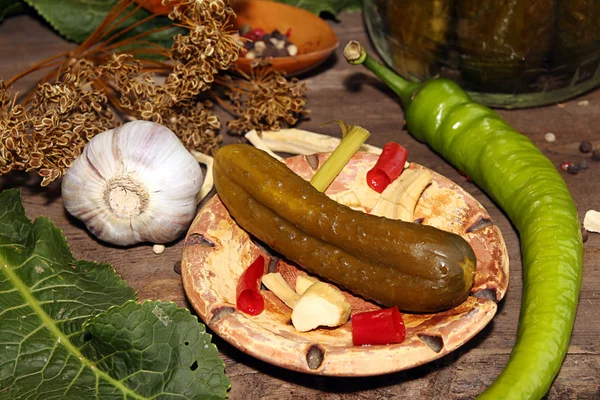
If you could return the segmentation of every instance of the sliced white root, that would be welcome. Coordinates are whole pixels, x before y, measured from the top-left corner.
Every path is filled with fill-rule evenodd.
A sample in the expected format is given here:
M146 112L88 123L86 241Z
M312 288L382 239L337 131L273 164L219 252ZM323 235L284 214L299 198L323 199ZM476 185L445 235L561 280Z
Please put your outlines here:
M282 162L283 158L273 152L260 136L258 134L255 129L245 133L245 137L253 146L266 152L276 159Z
M269 149L273 151L305 155L321 152L332 152L340 144L341 139L327 135L312 132L294 128L284 129L276 131L262 131L262 143ZM380 154L383 149L363 143L359 150L375 154Z
M345 205L356 210L364 210L363 205L360 200L357 194L353 191L347 191L339 193L335 198L337 202Z
M392 219L397 219L409 222L414 222L414 210L419 199L423 191L432 182L432 175L429 170L419 169L417 170L407 169L383 191L375 206L371 211L372 214Z
M331 152L336 149L342 139L331 136L294 128L289 128L276 131L263 131L261 134L260 145L268 149L273 152L281 152L293 154L306 155L323 152ZM358 150L361 151L378 155L382 152L381 148L367 144L363 144ZM405 164L405 169L411 164L407 161Z
M263 275L262 279L262 283L282 301L289 307L293 309L296 305L301 295L298 294L289 286L280 273L276 272L274 273L270 273Z
M299 274L296 279L296 283L295 288L297 294L299 295L303 295L308 288L315 283L319 282L320 281L316 278L311 276Z
M214 159L210 156L200 152L194 150L190 150L190 152L198 162L206 166L206 172L203 183L199 192L196 197L196 204L199 204L208 194L212 189L214 185L213 174L213 165Z
M265 274L262 278L262 283L287 306L293 309L291 319L295 329L301 332L305 332L321 326L337 327L345 323L349 318L351 311L351 306L341 290L327 283L320 282L317 278L305 275L298 275L296 282L296 292L289 285L279 272Z
M351 311L351 305L341 291L333 286L323 282L318 282L311 285L300 298L293 310L291 319L295 329L301 332L306 332L321 326L336 327L345 323L349 318Z

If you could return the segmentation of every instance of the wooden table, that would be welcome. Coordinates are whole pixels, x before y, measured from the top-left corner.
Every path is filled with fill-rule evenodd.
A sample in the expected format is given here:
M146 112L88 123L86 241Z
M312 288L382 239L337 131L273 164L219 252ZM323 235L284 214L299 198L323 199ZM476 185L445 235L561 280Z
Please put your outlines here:
M342 14L340 23L330 22L342 43L334 56L319 70L303 78L309 87L308 104L313 116L300 124L300 128L340 136L335 126L320 128L322 123L337 119L367 127L372 134L370 143L381 146L392 139L404 144L410 152L410 159L434 170L459 183L487 208L504 235L509 252L511 277L509 290L493 322L463 347L438 361L400 373L368 378L329 378L295 373L264 363L237 350L218 337L213 338L226 364L226 372L232 382L230 399L380 399L384 398L455 399L473 398L492 382L506 362L516 336L522 286L520 249L517 233L505 216L486 195L427 147L413 139L403 128L403 112L395 96L363 68L350 66L344 61L341 51L344 44L353 39L368 43L361 16ZM77 258L110 263L138 293L140 299L172 300L183 306L189 306L178 274L173 270L181 257L182 240L167 248L162 255L154 255L149 244L124 249L103 244L94 239L81 224L64 211L59 182L41 189L37 176L16 173L0 178L0 190L15 187L20 188L29 218L45 215L61 228ZM548 399L599 399L600 394L600 235L591 232L585 246L585 265L580 304L568 356L548 395ZM584 139L600 146L600 89L563 104L527 110L499 111L515 128L532 139L557 166L564 160L575 161L589 156L578 152L579 143ZM39 60L73 47L32 16L17 16L4 21L0 26L0 79L6 80ZM600 209L600 162L590 162L590 168L574 176L561 171L573 195L582 220L587 209ZM552 131L557 138L555 143L545 143L544 134ZM20 89L32 84L32 77L19 82ZM234 142L238 138L227 136L225 142Z

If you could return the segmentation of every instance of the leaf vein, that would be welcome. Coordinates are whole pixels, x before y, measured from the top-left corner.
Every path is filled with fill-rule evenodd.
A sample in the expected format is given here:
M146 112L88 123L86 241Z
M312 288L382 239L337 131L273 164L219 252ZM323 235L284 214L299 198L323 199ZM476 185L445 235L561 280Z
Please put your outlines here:
M111 382L117 388L127 396L130 396L135 399L145 399L133 391L119 381L115 379L105 372L92 367L93 363L85 357L70 341L67 335L60 331L56 325L55 321L43 310L36 298L29 293L29 289L14 271L5 264L1 263L3 272L20 293L23 298L31 307L41 320L43 324L35 330L45 326L50 332L60 343L64 347L73 355L80 359L82 363L92 370L93 374L100 374L104 380Z

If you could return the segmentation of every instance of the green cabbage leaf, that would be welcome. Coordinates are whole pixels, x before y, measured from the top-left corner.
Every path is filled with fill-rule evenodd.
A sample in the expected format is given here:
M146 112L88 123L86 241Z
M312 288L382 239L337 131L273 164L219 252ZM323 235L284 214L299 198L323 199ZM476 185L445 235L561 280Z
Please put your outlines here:
M158 301L136 302L136 295L109 265L75 260L62 233L48 218L40 217L32 222L26 217L18 189L0 192L0 399L211 399L225 399L231 383L224 373L224 364L203 325L186 309L178 308L175 303Z

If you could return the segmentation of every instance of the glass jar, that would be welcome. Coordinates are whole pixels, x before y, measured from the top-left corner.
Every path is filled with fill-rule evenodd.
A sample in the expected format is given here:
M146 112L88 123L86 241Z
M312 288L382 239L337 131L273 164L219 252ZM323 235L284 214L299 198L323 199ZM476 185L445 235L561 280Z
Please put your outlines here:
M409 80L420 81L435 76L447 77L455 81L471 94L473 100L489 106L509 108L539 106L562 101L587 91L600 85L600 0L385 0L364 0L363 12L368 33L380 57L398 73Z

